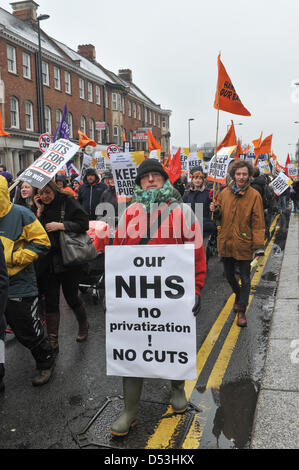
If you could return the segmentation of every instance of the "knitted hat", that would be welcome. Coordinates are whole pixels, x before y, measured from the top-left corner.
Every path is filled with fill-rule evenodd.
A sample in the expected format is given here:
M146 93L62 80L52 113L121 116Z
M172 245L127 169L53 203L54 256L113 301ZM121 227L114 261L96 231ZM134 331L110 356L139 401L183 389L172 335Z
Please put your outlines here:
M113 175L111 170L105 170L102 176L103 180L105 178L113 178Z
M90 167L86 169L85 176L92 175L98 176L98 174L95 168L91 167Z
M164 178L166 180L168 179L168 175L161 164L158 160L153 158L149 158L149 159L143 161L137 170L137 174L135 182L136 184L140 185L140 181L142 177L146 174L150 172L157 172L161 174Z
M3 171L5 172L1 172L0 175L1 175L6 178L8 182L11 182L13 180L13 176L7 171Z

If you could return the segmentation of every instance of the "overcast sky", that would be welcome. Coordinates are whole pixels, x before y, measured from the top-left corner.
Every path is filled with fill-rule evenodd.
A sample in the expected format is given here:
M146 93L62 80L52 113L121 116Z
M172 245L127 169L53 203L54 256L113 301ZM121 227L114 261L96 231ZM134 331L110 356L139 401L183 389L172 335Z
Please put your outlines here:
M294 124L299 118L299 88L291 84L299 80L298 55L298 36L299 2L295 0L153 0L149 1L125 0L102 1L96 0L35 0L39 5L38 14L50 14L50 18L41 24L46 33L77 51L78 44L93 44L96 49L96 58L104 67L117 73L120 68L131 68L134 83L161 107L172 111L170 123L171 145L188 147L188 118L196 119L191 123L191 142L200 145L208 141L215 141L217 112L213 107L217 78L217 56L221 50L221 59L243 104L252 113L251 118L220 112L220 140L224 137L230 120L234 120L237 137L241 137L244 144L258 138L262 130L264 138L273 132L272 149L283 164L289 152L295 154L295 145L299 136L299 124ZM11 12L10 1L0 0L1 7Z

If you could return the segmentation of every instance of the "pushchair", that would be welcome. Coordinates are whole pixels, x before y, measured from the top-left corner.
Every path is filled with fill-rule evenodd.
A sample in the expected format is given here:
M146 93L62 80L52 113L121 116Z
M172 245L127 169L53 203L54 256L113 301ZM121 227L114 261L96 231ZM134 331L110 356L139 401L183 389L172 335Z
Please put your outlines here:
M97 257L91 261L87 263L82 271L79 282L79 290L83 293L87 293L90 289L94 304L98 304L103 296L102 294L105 288L105 246L109 244L110 230L108 224L102 221L90 221L88 233L91 238L92 239L98 253Z

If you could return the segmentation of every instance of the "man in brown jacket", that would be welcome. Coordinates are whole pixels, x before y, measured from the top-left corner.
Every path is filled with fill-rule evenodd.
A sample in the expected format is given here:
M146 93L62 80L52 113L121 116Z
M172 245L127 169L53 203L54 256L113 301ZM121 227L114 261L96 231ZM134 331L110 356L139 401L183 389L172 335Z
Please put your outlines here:
M247 322L245 314L248 303L250 290L250 263L255 256L264 256L264 246L265 226L262 199L258 191L257 191L250 186L250 179L253 173L253 168L250 162L240 160L236 160L230 167L229 173L232 180L226 189L224 189L217 200L217 204L213 201L210 206L211 211L214 212L214 217L220 221L221 228L218 235L218 254L222 258L226 277L236 296L234 307L234 311L238 314L237 324L242 327L247 326ZM240 286L235 276L235 268L238 266L241 280Z

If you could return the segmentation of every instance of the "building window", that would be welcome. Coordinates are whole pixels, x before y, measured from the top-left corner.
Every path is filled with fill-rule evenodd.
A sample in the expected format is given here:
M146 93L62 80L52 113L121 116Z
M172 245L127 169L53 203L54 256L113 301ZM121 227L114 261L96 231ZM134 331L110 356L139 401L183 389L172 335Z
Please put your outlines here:
M106 135L106 142L105 142L107 145L110 141L110 128L108 123L106 123L106 131L105 129Z
M138 116L138 120L141 120L141 106L139 105L137 106Z
M10 100L10 111L11 123L11 127L15 128L19 128L19 106L18 99L14 97L11 97Z
M54 66L54 88L58 90L61 90L61 86L60 73L60 69L58 67Z
M156 113L153 112L153 125L156 126Z
M26 53L23 52L22 57L23 75L24 78L31 79L31 70L30 55Z
M160 129L161 126L160 115L158 115L158 126Z
M128 116L131 117L132 113L132 108L131 101L128 100L127 107L128 105Z
M136 119L137 115L136 107L136 103L134 101L133 106L133 118Z
M69 72L65 71L64 76L65 74L65 91L67 94L71 94L71 76Z
M82 114L80 121L80 126L83 133L86 133L86 119Z
M152 113L149 109L149 123L151 126L152 122Z
M93 101L93 87L91 82L88 82L88 101L91 102Z
M33 105L31 102L27 101L25 103L25 120L26 130L28 131L32 131L34 130L33 115Z
M62 111L59 109L57 109L56 112L56 130L59 125L61 121L62 115Z
M101 95L100 88L97 84L96 87L96 103L97 105L101 105Z
M84 80L81 78L79 78L79 95L81 99L85 99L85 93Z
M118 109L117 106L117 93L112 93L112 110L114 110L114 111Z
M147 109L148 108L144 107L144 120L146 124L147 122L147 118L148 120L147 115Z
M166 116L162 116L162 129L166 129L167 127L167 120Z
M109 108L109 96L107 91L104 87L105 106L105 108Z
M120 144L119 143L119 130L118 126L113 126L113 143L116 145Z
M69 137L72 138L73 138L73 117L71 113L68 113L68 119L69 133Z
M16 56L16 50L13 46L7 45L7 53L8 67L8 71L16 74L17 73Z
M123 95L122 100L122 111L124 115L125 113L125 98Z
M97 142L100 144L102 144L102 130L99 130L96 132L97 136Z
M51 112L50 107L46 106L44 109L45 119L45 131L50 134L52 133L51 122Z
M93 141L95 137L95 126L94 121L95 120L91 119L89 121L89 136Z
M47 86L49 86L49 68L48 63L44 62L42 62L42 76L43 84Z

